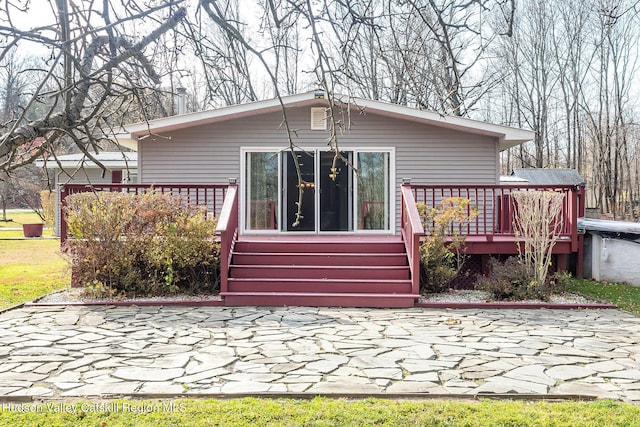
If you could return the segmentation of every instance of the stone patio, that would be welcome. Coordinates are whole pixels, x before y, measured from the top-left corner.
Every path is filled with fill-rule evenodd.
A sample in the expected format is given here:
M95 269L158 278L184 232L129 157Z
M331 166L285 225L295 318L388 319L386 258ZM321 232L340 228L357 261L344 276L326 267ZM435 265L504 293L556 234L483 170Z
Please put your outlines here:
M6 401L25 397L58 398L132 396L136 397L202 395L306 394L397 396L409 395L442 396L512 395L517 396L607 398L640 402L640 318L618 310L498 310L290 308L144 306L61 306L16 308L0 314L0 393Z

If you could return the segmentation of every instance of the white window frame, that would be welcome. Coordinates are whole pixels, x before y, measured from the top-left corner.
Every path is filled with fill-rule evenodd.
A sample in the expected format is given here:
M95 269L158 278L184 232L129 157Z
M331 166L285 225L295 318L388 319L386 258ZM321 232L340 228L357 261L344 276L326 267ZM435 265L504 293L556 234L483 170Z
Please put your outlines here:
M395 234L396 230L396 183L395 160L395 147L366 147L352 150L354 153L354 166L358 169L358 153L375 152L389 152L388 185L388 200L389 228L382 230L368 230L359 228L358 206L357 202L359 198L358 191L358 184L354 180L354 201L353 205L354 213L353 212L355 222L354 229L358 234Z
M258 152L267 153L275 153L278 157L278 165L280 166L281 162L282 150L271 147L241 147L240 152L241 158L240 167L239 194L241 203L239 204L240 226L240 234L275 234L279 232L280 228L282 196L282 191L278 191L278 206L276 213L277 226L276 230L261 230L247 229L247 198L249 190L247 186L247 161L246 157L248 153ZM282 189L282 175L279 169L278 174L278 188Z
M389 220L389 228L381 230L359 230L358 205L358 184L354 171L352 181L352 209L353 231L320 231L320 219L318 214L320 207L320 198L319 191L315 191L315 231L303 232L293 232L283 231L283 222L282 208L284 186L282 172L283 155L289 155L289 148L263 147L246 146L240 148L241 161L240 165L239 194L241 203L239 208L240 222L240 233L256 235L263 234L271 235L276 234L308 234L312 235L321 234L396 234L397 201L396 196L397 181L396 176L396 154L395 147L361 147L355 148L347 146L340 147L341 151L349 151L353 153L354 166L358 168L358 153L367 152L389 152L388 180ZM246 155L252 152L268 152L277 153L279 166L278 175L278 185L280 189L278 193L278 208L276 213L277 223L277 230L252 230L246 228L246 220L247 172ZM319 188L318 182L320 151L330 151L325 147L300 147L300 151L315 151L315 163L314 167L316 188Z

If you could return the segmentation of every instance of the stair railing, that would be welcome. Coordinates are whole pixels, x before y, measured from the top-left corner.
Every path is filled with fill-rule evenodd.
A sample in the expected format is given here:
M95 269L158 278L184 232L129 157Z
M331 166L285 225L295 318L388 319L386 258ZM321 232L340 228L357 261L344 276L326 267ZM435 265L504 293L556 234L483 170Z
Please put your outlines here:
M402 199L401 224L401 232L407 253L410 267L412 284L412 293L418 295L420 283L420 239L424 234L424 229L417 208L413 192L410 185L404 183L401 188Z
M228 292L228 280L231 256L238 234L238 197L237 192L238 186L235 184L230 184L226 192L223 204L217 225L216 232L220 239L220 293Z

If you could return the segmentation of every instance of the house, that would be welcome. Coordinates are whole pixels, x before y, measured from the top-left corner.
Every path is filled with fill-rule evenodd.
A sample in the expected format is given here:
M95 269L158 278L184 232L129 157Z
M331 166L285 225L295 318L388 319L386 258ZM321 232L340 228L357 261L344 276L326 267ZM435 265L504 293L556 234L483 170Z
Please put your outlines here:
M135 152L101 152L92 156L99 164L90 159L82 153L63 155L58 156L54 159L36 160L36 166L44 167L53 172L54 177L56 206L60 206L60 190L62 186L70 184L80 184L135 183L137 179L137 156ZM56 209L55 228L55 234L60 237L60 212Z
M480 217L462 231L468 235L467 253L477 258L476 265L486 264L489 254L518 253L510 224L499 224L496 202L518 186L499 185L499 152L532 139L534 132L359 98L334 98L332 106L322 92L309 92L291 96L164 118L129 126L118 142L138 151L138 183L183 194L187 186L204 192L192 197L206 204L221 198L221 184L225 184L224 206L207 205L219 218L218 224L222 247L222 277L221 294L227 305L317 305L412 306L418 297L419 241L424 232L415 206L417 201L435 206L446 197L467 197L482 211ZM566 195L564 238L556 251L566 253L577 251L571 236L575 227L572 186L553 186ZM340 156L328 150L335 133Z

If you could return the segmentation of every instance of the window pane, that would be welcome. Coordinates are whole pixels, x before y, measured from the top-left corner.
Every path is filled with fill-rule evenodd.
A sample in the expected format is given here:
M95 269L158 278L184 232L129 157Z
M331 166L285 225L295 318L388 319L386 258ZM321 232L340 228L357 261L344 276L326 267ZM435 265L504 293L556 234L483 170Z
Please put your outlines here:
M389 152L360 152L358 155L358 207L359 228L366 230L389 230Z
M246 164L247 182L246 204L247 208L246 227L249 230L277 230L278 196L278 155L274 152L252 152L247 154Z
M336 164L336 169L332 170L334 162L334 152L330 152L322 151L320 157L320 225L320 231L353 231L353 221L352 170L351 166L346 165L342 160L338 160ZM341 152L342 157L347 160L350 165L353 164L353 152Z

